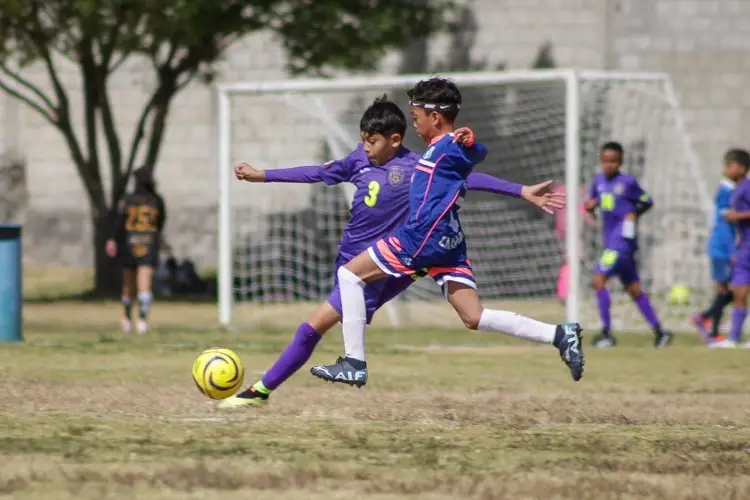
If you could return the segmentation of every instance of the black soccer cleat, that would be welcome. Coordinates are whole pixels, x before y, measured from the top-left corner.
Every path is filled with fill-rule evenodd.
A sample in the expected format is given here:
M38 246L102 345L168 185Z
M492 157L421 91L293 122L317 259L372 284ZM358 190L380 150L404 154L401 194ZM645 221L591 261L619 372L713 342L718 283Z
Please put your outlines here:
M557 326L562 335L558 347L560 353L560 357L570 370L571 375L574 381L579 381L583 376L585 360L583 351L582 334L583 328L577 323L565 323Z
M669 346L673 340L674 334L668 331L660 330L655 332L654 347L657 348L665 348Z
M334 383L345 383L360 388L367 383L368 374L366 362L346 357L338 357L336 363L331 365L316 365L311 368L310 373L314 376L323 380Z
M604 328L593 340L592 345L595 348L603 349L615 347L617 343L615 338L611 333L609 329Z

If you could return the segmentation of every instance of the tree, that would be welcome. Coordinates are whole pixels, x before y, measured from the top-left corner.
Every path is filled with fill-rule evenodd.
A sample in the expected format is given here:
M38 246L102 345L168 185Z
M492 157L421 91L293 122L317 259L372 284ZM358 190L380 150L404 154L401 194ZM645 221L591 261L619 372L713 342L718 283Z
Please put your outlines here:
M136 164L155 169L172 102L177 93L195 80L211 81L215 64L235 41L255 31L272 30L282 41L288 53L287 67L292 74L311 73L324 76L332 69L374 70L387 50L401 47L447 26L453 0L366 0L354 2L341 0L0 0L0 89L30 106L61 133L87 194L94 231L96 291L111 289L112 265L102 250L113 220L113 209L124 195L127 183ZM137 56L151 62L156 82L140 114L131 141L126 145L114 117L108 82L116 70L126 61ZM75 64L81 73L83 105L82 114L71 108L69 93L59 78L59 67L62 60ZM53 89L45 91L24 76L24 69L35 62L44 67ZM102 175L103 163L96 137L101 133L105 139L111 182L106 187ZM72 115L84 116L84 133L79 135L74 128Z

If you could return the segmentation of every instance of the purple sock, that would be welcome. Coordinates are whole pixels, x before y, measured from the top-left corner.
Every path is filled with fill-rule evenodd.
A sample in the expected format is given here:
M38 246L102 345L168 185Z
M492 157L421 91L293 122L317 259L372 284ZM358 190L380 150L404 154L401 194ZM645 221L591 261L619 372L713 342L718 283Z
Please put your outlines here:
M634 300L644 318L650 325L653 329L658 330L661 328L660 322L658 317L652 306L647 294L642 292L639 297Z
M602 323L602 328L609 330L611 326L611 317L610 308L611 304L610 295L607 288L602 288L596 291L596 292L600 316Z
M286 348L275 363L266 373L261 380L264 387L270 391L274 390L302 367L310 358L316 346L322 337L315 329L305 322L300 324L292 341Z
M748 314L748 310L745 308L739 308L735 307L732 312L731 325L729 340L736 342L740 342L742 337L742 332L744 323L746 318Z

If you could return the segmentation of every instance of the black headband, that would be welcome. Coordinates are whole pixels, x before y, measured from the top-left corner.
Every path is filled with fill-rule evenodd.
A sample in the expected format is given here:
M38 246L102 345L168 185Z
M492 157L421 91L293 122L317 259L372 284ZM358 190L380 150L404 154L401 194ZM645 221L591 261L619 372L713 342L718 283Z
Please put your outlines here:
M425 109L440 110L447 110L454 107L457 109L460 109L460 104L445 104L427 103L415 101L409 101L409 105L412 107L420 107Z

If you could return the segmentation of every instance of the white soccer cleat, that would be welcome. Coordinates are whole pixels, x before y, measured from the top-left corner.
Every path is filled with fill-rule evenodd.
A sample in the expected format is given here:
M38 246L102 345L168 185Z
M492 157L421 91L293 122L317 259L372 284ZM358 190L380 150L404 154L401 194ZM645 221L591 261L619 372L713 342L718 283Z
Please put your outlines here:
M137 323L137 330L140 335L142 335L148 332L149 326L146 320L140 319L139 319Z
M709 348L722 349L735 348L740 347L740 344L731 340L727 339L723 339L723 340L712 343L708 345Z
M123 317L120 318L120 323L121 331L126 334L131 332L133 327L132 322L127 318L123 316Z

